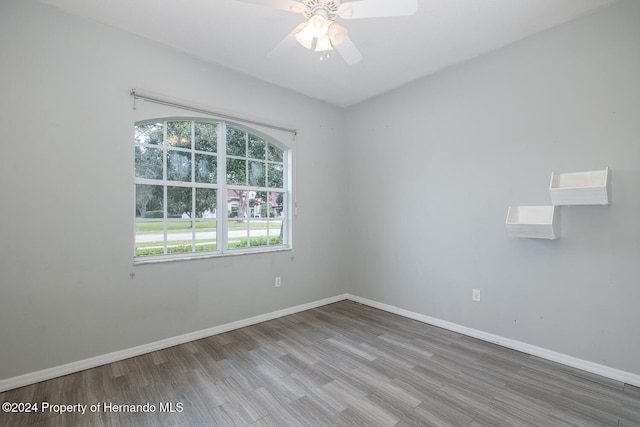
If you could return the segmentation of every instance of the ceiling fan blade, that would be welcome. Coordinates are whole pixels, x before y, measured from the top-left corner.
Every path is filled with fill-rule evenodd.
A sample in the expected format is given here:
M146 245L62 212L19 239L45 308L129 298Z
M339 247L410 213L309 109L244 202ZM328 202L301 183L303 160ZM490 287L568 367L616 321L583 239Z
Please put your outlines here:
M291 0L235 0L241 2L255 4L274 8L288 11L292 11L292 6L294 6L299 2Z
M360 0L342 3L338 9L338 13L341 18L348 19L355 19L380 17L409 16L415 14L418 7L418 0Z
M307 23L303 23L298 26L291 32L280 41L266 56L270 58L279 56L287 52L296 47L298 43L295 38L295 34Z
M345 35L343 41L338 45L334 46L335 48L343 58L347 64L351 65L359 62L364 58L348 35Z

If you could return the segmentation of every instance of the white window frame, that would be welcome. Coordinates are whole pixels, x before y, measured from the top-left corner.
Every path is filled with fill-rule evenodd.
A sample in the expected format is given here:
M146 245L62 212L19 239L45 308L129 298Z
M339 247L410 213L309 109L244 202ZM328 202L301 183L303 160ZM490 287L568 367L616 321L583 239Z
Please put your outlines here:
M272 137L260 131L241 123L225 120L197 117L173 116L136 121L135 126L156 123L163 123L163 145L139 144L134 140L134 146L143 146L156 149L162 149L162 179L136 178L136 167L134 162L134 225L133 264L141 264L231 256L292 250L292 225L294 206L292 195L292 180L291 165L293 158L293 149ZM164 253L156 255L137 255L137 228L138 218L136 212L136 186L140 184L163 186L163 211L167 213L167 187L209 188L216 190L216 251L198 251L174 253L167 253L167 223L172 220L162 215ZM282 226L282 244L271 244L238 248L229 248L229 214L227 209L228 197L228 190L261 191L283 193ZM192 124L191 141L191 148L180 151L188 152L192 156L191 166L191 182L169 180L167 176L167 151L177 149L167 144L167 122L188 122L186 121L213 124L217 126L217 146L215 154L217 159L217 178L215 184L195 182L195 163L192 157L199 152L195 149L194 128ZM227 127L231 127L262 139L267 143L283 151L283 162L273 162L265 158L264 164L283 164L283 179L282 188L227 184ZM195 215L195 197L192 197L192 211ZM248 226L246 238L250 245L250 235ZM192 244L195 245L196 235L192 233ZM268 152L267 145L264 152ZM160 222L151 220L148 222Z

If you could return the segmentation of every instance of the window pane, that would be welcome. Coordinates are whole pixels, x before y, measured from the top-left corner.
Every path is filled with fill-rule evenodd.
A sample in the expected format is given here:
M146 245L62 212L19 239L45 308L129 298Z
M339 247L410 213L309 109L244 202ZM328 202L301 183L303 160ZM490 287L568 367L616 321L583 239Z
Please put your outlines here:
M242 156L246 156L246 132L242 131L229 127L227 129L227 144L226 153L229 155Z
M213 155L209 155L196 153L195 156L195 182L204 183L216 183L217 177L217 156Z
M282 245L284 242L284 222L281 216L280 218L274 219L269 221L269 245Z
M267 192L261 191L247 191L248 198L249 212L249 217L253 219L259 219L264 217L263 209L264 205L267 200Z
M249 224L247 220L248 212L248 200L249 196L248 192L241 190L228 190L227 202L228 212L228 245L229 249L235 249L247 247L247 236Z
M187 219L182 220L168 220L167 225L167 253L182 253L193 252L194 245L193 244L193 240L192 221Z
M136 218L135 254L138 256L159 255L164 253L164 226L162 219L156 220L144 220L140 218Z
M285 152L281 149L269 144L268 147L268 160L278 162L284 162L284 158L283 154Z
M184 148L191 148L191 121L177 121L173 122L167 122L167 144L171 146L179 147Z
M145 218L163 218L163 186L136 184L136 217Z
M164 253L164 247L163 222L164 215L163 196L163 186L136 184L136 234L135 238L136 256L155 255Z
M248 146L249 150L248 157L258 159L265 159L265 150L266 144L264 140L254 135L249 134L249 142Z
M195 224L195 237L196 251L212 251L217 250L217 244L216 197L217 190L213 189L196 188L196 216L197 220Z
M285 243L285 234L284 225L286 209L285 202L285 192L269 192L268 198L269 202L269 245L283 245Z
M286 213L285 198L285 192L269 192L269 199L270 217L273 218L279 219L283 218L285 211Z
M193 251L193 234L191 217L192 205L192 189L185 187L167 187L167 216L169 219L167 223L167 253L184 253Z
M227 159L227 183L230 184L242 185L246 185L246 161L242 159Z
M273 164L269 163L268 166L268 179L267 186L274 188L284 188L284 178L283 180L284 175L283 166L279 164Z
M248 243L248 247L263 246L267 246L267 234L268 232L266 226L268 221L264 220L256 220L251 222L250 231L250 237Z
M250 231L250 238L247 244L251 247L258 246L266 246L281 245L283 242L283 236L282 219L280 216L282 212L281 204L278 206L278 201L282 202L284 193L262 192L256 192L253 199L249 202L254 204L254 210L257 214L251 216L249 229Z
M176 181L191 182L191 153L171 150L167 152L167 179L169 180Z
M199 123L195 122L195 149L198 150L212 152L217 152L217 131L218 127L217 124L205 123Z
M264 187L266 183L266 164L263 162L249 161L249 186L255 186Z
M240 222L244 223L246 219L247 215L248 201L248 192L244 190L228 190L227 204L228 208L228 217L234 221L240 223Z
M167 187L167 214L168 218L184 218L182 217L190 218L192 210L192 189L187 187Z
M215 218L216 216L216 190L214 189L196 188L196 218L206 219Z
M209 218L211 219L199 220L196 221L195 244L197 252L210 251L217 251L217 233L216 229L217 223L215 218Z
M135 146L135 178L158 179L162 179L162 149L146 147L144 146Z
M163 133L163 123L152 123L148 124L135 125L135 142L139 144L147 144L162 145L164 136Z

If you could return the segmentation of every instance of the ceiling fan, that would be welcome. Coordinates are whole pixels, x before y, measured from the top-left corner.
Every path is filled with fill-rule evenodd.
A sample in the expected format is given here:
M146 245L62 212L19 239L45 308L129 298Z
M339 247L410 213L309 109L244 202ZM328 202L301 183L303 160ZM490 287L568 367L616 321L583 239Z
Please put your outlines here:
M346 28L335 22L337 18L352 19L415 15L418 5L418 0L360 0L343 2L338 0L238 0L247 3L259 4L301 14L306 18L285 40L292 35L298 43L308 49L315 47L315 51L328 56L328 52L335 48L348 64L354 64L362 60L362 55L350 38Z

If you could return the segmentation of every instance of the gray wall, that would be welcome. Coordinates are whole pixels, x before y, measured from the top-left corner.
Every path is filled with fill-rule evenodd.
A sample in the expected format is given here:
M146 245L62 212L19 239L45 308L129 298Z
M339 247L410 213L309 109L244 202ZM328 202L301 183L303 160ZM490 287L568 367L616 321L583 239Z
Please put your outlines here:
M639 374L640 346L634 329L640 322L640 227L636 218L640 207L640 76L640 4L630 1L414 83L345 111L197 60L146 41L72 17L32 1L7 0L0 3L0 123L3 135L0 169L2 219L0 233L0 380L349 292L370 299ZM168 111L144 106L133 112L128 91L135 86L298 128L299 215L294 222L294 252L136 266L132 266L133 194L132 123ZM562 208L562 238L554 242L507 238L504 223L508 204L547 204L550 172L592 170L609 165L613 171L613 205ZM471 303L471 288L482 289L482 303ZM283 276L283 288L273 289L274 276Z
M613 7L543 33L350 108L347 115L348 165L347 170L349 283L351 293L383 303L640 375L640 342L637 331L640 317L640 124L640 1L626 1ZM550 205L548 190L551 171L567 172L603 169L608 165L613 171L613 204L609 206L564 207L561 212L562 238L554 241L508 238L504 225L508 205ZM482 291L482 302L473 303L471 297L473 287Z
M0 4L0 128L2 132L0 170L2 218L0 229L0 380L175 336L341 294L344 290L340 239L345 226L340 212L327 206L343 205L344 110L337 108L194 59L132 36L78 19L32 1L3 0ZM294 252L133 266L133 123L160 111L142 103L134 113L129 90L135 86L298 128L298 154L299 216L294 220ZM274 289L274 276L282 276L282 288Z

